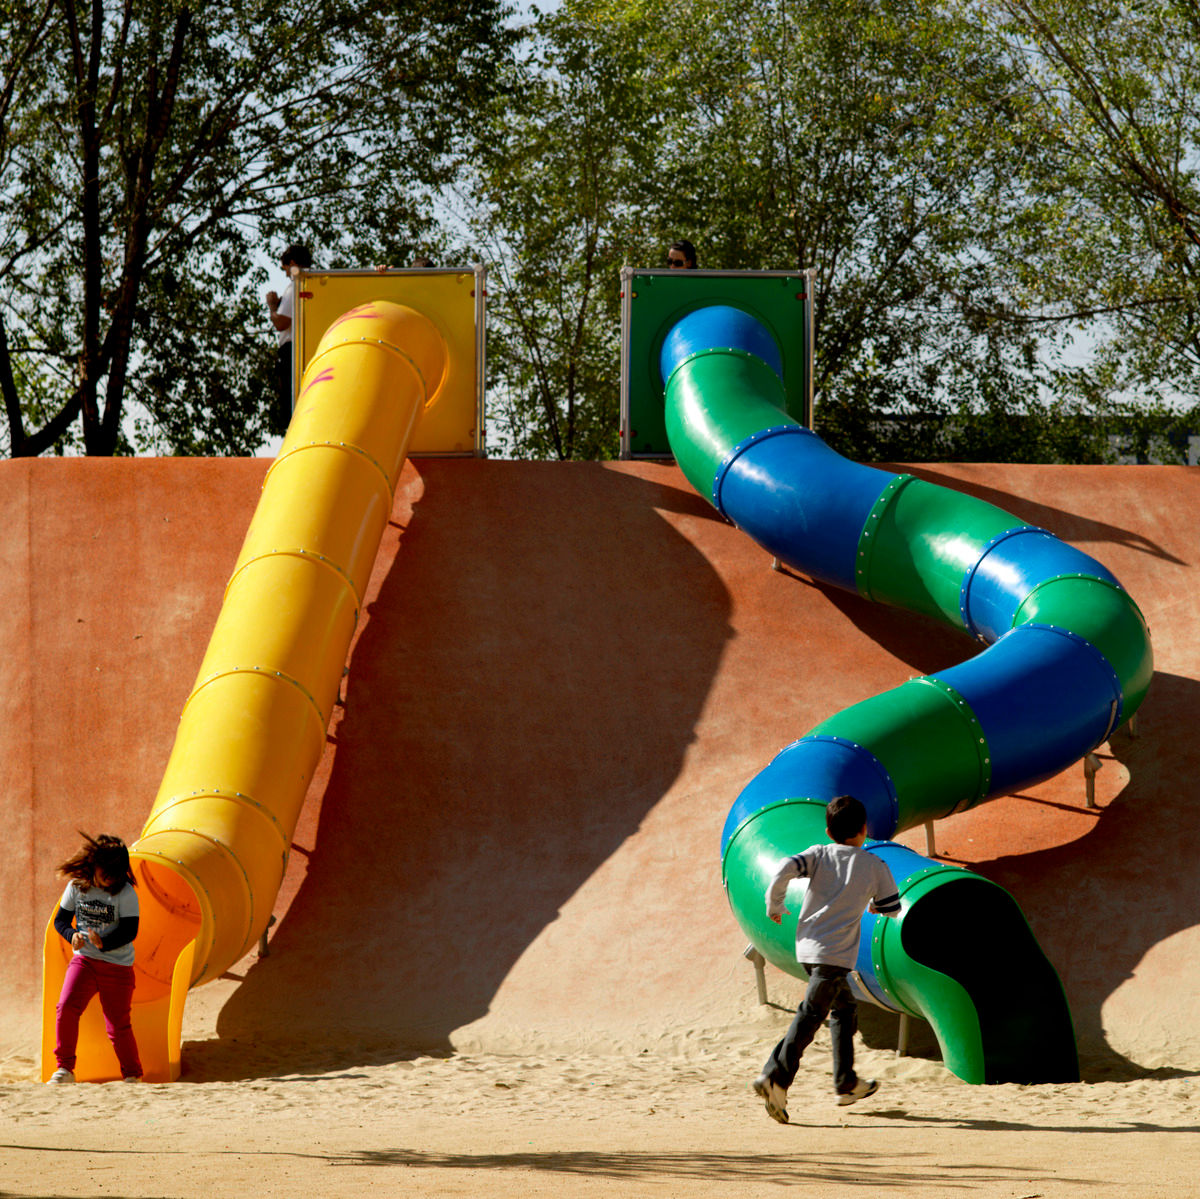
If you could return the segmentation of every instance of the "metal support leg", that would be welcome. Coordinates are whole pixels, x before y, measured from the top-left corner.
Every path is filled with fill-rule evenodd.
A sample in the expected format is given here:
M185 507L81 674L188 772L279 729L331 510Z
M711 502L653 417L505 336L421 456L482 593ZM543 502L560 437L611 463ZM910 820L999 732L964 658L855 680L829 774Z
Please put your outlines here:
M780 559L776 555L772 560L771 570L778 572L782 570Z
M933 821L926 821L925 826L927 853L928 857L933 858L937 856L935 841L934 825Z
M748 944L742 955L751 962L755 970L758 1000L761 1005L766 1005L768 1000L765 977L765 959L753 944Z
M908 1014L901 1012L899 1018L898 1039L896 1053L896 1057L906 1056L908 1048L910 1025L910 1018Z
M1093 810L1096 806L1095 795L1095 776L1102 764L1099 758L1093 753L1088 753L1084 759L1084 769L1086 796L1086 807Z
M1127 723L1129 734L1132 739L1136 739L1140 736L1138 728L1139 713L1134 713Z
M270 952L268 942L268 931L276 922L276 918L273 914L269 919L267 927L262 933L259 940L258 955L261 958L268 956Z

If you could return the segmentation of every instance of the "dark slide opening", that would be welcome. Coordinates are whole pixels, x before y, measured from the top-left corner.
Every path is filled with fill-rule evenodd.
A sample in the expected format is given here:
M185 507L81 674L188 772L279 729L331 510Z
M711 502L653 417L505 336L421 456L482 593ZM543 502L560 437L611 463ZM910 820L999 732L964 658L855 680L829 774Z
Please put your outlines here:
M918 899L903 921L903 949L918 963L958 981L973 1002L979 1021L985 1064L985 1083L1048 1083L1078 1081L1079 1071L1073 1024L1061 982L1039 946L1017 904L1007 892L979 877L948 881Z

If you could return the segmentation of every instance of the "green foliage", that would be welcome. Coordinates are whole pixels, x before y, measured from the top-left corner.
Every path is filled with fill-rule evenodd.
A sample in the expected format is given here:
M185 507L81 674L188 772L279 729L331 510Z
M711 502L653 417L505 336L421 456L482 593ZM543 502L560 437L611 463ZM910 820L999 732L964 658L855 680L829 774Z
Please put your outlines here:
M0 0L0 374L9 452L251 453L265 440L274 338L263 312L261 263L295 240L313 245L319 266L405 265L417 252L489 265L489 408L504 451L533 457L606 458L618 453L619 268L663 264L665 245L681 235L697 243L702 268L815 268L817 428L846 455L862 459L966 458L1102 462L1116 455L1182 454L1200 380L1200 16L1191 0L830 0L569 0L516 31L502 0L433 0L418 6L315 0L291 21L265 0L128 0ZM441 219L447 195L464 208L455 225ZM1074 336L1093 348L1085 359L1067 354Z
M638 223L646 179L653 176L659 115L646 77L654 65L647 48L653 26L634 9L594 12L570 4L535 21L516 87L491 112L472 148L470 232L494 272L489 282L489 369L492 421L508 451L531 457L590 458L615 456L618 444L619 269L631 251L639 254L645 242Z
M681 85L694 100L686 137L674 138L675 222L694 212L706 264L725 267L815 267L817 426L834 445L853 458L886 456L895 431L925 429L907 455L999 454L1000 415L1036 407L1042 387L1038 340L1029 328L995 318L995 300L1008 283L996 266L995 248L1024 199L1012 183L1018 164L1034 152L1013 120L1011 66L946 6L915 0L823 0L796 6L765 0L727 0L662 18L693 44L679 49ZM949 436L971 413L975 434Z
M969 23L920 0L818 0L798 6L763 0L571 0L535 24L519 102L498 108L480 131L475 233L503 275L492 291L490 376L499 387L508 440L515 452L569 457L611 455L615 447L619 265L661 265L666 243L682 235L697 243L702 267L733 269L816 268L817 386L820 428L847 454L867 458L881 446L878 429L915 413L980 416L1037 408L1047 382L1039 363L1039 336L1030 326L998 319L993 298L1007 287L994 250L1023 201L1014 180L1031 149L1014 118L1010 64L999 48L983 46ZM990 452L978 437L957 442Z
M1115 6L1098 0L991 0L966 6L980 17L982 35L1003 39L1024 101L1020 115L1028 136L1046 148L1045 154L1022 165L1022 185L1029 198L1007 248L1015 293L1031 319L1086 327L1096 342L1095 363L1076 395L1102 386L1109 394L1162 406L1181 394L1194 396L1200 384L1200 176L1200 12L1191 0L1135 0Z
M293 21L267 0L220 0L200 6L175 0L51 0L39 6L6 0L0 10L0 316L7 334L0 359L11 454L28 454L63 444L79 415L86 452L154 451L248 453L262 443L274 338L263 312L255 255L273 258L291 241L310 241L329 264L371 248L375 262L417 241L430 227L428 191L445 178L452 145L473 106L489 97L494 68L509 41L500 0L381 6L364 0L314 0Z

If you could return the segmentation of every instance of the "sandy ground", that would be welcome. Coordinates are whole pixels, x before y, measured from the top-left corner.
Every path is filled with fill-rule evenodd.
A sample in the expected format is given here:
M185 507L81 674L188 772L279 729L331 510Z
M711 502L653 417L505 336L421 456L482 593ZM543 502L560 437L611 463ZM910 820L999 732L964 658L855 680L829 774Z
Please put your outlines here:
M771 1122L748 1085L771 1041L790 1016L780 1001L761 1008L753 1001L724 1029L665 1031L620 1045L595 1043L582 1024L578 1045L539 1043L533 1036L505 1037L495 1049L467 1031L463 1047L443 1056L406 1056L335 1047L313 1058L306 1073L275 1073L270 1044L239 1046L236 1064L211 1036L213 1018L233 983L221 981L190 999L188 1069L176 1085L48 1087L36 1081L35 1062L15 1050L0 1061L0 1195L180 1197L374 1194L525 1197L541 1195L702 1196L764 1193L800 1186L806 1195L987 1196L1195 1196L1200 1165L1199 1073L1172 1068L1126 1071L1107 1080L1055 1086L967 1086L945 1071L917 1025L911 1055L899 1057L885 1045L896 1033L893 1016L865 1010L858 1068L883 1083L876 1097L839 1109L830 1094L828 1040L824 1032L810 1050L789 1097L790 1125ZM771 991L790 1000L792 981L773 976ZM1085 1076L1102 1077L1103 1066L1085 1063Z

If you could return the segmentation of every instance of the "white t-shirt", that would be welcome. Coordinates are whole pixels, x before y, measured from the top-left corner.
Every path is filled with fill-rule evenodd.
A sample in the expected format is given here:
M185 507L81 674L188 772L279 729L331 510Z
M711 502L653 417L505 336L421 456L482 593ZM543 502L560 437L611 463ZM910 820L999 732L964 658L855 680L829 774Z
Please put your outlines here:
M101 938L115 931L121 918L139 916L139 905L135 888L127 883L115 895L97 886L92 886L85 891L72 879L66 886L60 904L63 909L74 912L76 929L81 932L96 931ZM124 965L132 965L134 961L134 946L133 941L110 951L98 950L89 940L84 947L73 952L99 960Z
M783 860L769 886L766 897L768 916L778 915L783 909L786 890L791 879L808 879L797 927L796 958L799 963L823 964L853 969L857 961L861 920L869 902L873 900L883 916L896 916L901 907L894 879L887 865L878 857L864 849L840 843L819 844Z
M285 330L276 330L277 342L280 347L292 341L294 328L294 294L293 281L289 281L281 298L276 311L277 315L287 317L291 323Z

